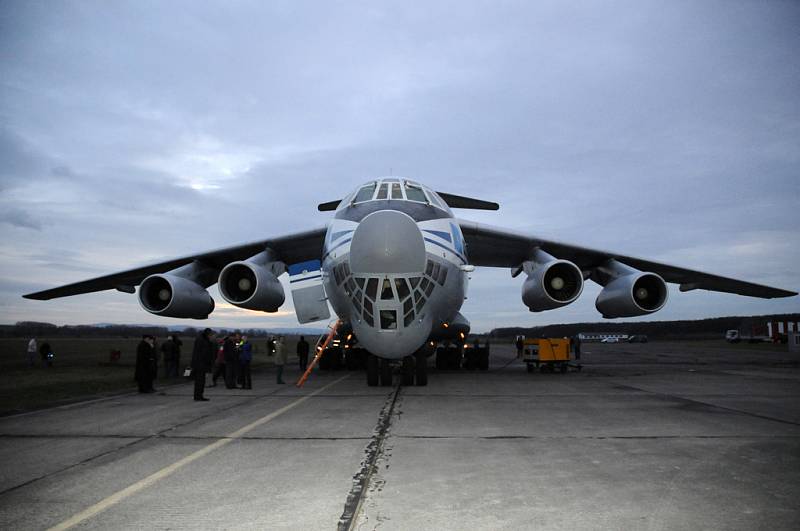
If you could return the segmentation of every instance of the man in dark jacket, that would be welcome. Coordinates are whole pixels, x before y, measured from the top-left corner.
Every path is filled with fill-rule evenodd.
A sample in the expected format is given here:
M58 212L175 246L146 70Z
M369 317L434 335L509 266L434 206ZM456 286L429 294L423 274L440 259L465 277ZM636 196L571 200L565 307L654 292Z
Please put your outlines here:
M165 374L165 378L177 378L178 376L179 352L181 343L174 334L172 335L162 344L161 351L163 355Z
M157 362L155 348L155 338L151 335L144 335L137 347L135 378L140 393L150 393L155 392L153 385L156 373Z
M237 376L239 362L238 347L238 343L240 339L240 335L236 332L233 336L229 336L225 341L223 345L223 350L225 362L225 382L226 388L231 389L236 388Z
M194 379L194 401L206 401L210 399L203 397L205 385L205 374L211 370L213 363L216 350L216 345L213 339L215 332L207 327L203 332L199 334L195 341L193 349L191 366Z
M296 347L296 351L298 358L300 371L304 372L306 370L308 363L309 347L309 343L305 340L303 335L298 342Z

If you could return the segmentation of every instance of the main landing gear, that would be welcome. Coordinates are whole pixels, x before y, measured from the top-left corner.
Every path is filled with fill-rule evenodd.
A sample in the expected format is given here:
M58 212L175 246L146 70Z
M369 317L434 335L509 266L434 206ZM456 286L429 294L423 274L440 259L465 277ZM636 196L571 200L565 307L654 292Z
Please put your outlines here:
M416 384L418 386L427 386L427 358L424 352L419 352L414 355L407 356L402 360L400 368L401 382L403 386L410 386ZM392 386L393 367L390 361L368 354L367 357L367 382L368 386Z

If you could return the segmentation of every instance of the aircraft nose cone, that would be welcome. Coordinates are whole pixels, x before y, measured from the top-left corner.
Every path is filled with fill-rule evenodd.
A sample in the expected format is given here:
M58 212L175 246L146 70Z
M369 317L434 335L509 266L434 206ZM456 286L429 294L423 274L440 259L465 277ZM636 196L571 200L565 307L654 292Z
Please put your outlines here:
M414 220L406 214L398 211L385 210L371 213L361 221L354 233L350 248L350 267L354 273L390 274L395 273L418 273L425 269L426 253L423 237Z

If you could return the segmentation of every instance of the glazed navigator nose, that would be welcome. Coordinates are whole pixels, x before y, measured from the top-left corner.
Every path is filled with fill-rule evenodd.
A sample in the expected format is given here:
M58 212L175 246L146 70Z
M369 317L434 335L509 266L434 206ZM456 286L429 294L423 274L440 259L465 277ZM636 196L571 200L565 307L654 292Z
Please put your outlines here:
M423 237L414 220L405 213L391 210L383 210L368 215L359 224L353 236L350 249L350 265L353 273L374 273L381 274L404 273L419 273L425 269L426 253Z

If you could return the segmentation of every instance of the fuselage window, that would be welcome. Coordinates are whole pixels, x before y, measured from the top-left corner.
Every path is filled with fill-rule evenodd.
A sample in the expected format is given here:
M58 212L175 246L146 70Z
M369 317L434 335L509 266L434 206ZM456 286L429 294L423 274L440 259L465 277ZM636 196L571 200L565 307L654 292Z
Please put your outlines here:
M411 298L410 297L404 301L403 309L404 313L407 313L411 311L413 307L413 303Z
M365 313L373 314L373 307L372 302L368 299L364 299L363 304L364 302L364 307Z
M366 310L365 309L364 316L364 320L370 327L374 326L374 321L372 315L366 312Z
M404 324L404 326L407 327L413 322L414 318L414 312L410 312L405 315Z
M397 312L394 310L380 310L380 319L381 329L387 329L392 330L397 328Z
M357 203L370 200L372 199L376 187L376 183L371 183L364 186L360 189L355 198L353 203Z
M433 269L433 262L429 260L426 265L426 269L425 274L429 276L431 276Z
M435 263L432 271L429 275L434 279L438 278L440 269L440 265L439 263Z
M381 300L390 300L394 298L393 292L391 287L391 283L388 279L384 279L382 284L381 293Z
M402 191L399 183L396 183L392 184L392 189L391 198L394 199L398 199L402 200L403 198Z
M380 187L377 194L376 199L380 200L385 199L387 199L388 195L388 185L389 184L385 183L380 186Z

